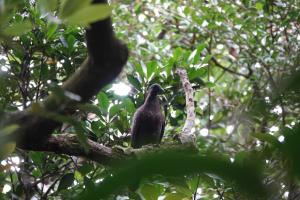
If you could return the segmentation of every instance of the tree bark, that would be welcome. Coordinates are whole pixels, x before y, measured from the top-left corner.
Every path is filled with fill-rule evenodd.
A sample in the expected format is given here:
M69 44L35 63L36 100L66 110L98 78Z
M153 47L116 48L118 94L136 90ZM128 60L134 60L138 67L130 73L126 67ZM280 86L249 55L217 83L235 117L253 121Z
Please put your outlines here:
M194 127L195 119L195 113L194 98L194 94L193 89L188 78L188 76L186 70L182 68L177 68L176 72L179 76L185 93L187 117L183 128L181 133L179 137L180 142L184 144L189 143L195 144L196 136L193 132L192 134L192 128Z
M111 19L108 18L92 24L87 30L86 33L88 53L88 58L83 62L78 71L75 72L63 85L61 89L64 93L72 93L79 97L80 97L80 102L85 102L99 92L99 90L116 78L121 71L128 58L128 50L125 44L116 38L113 31ZM14 140L17 142L17 146L24 149L35 149L39 147L41 143L47 141L53 131L61 125L61 123L43 116L39 115L35 112L35 108L32 106L21 112L16 113L10 116L6 125L12 124L16 124L20 127L12 135ZM75 99L61 98L54 94L51 94L44 102L40 102L38 107L43 109L43 112L48 113L61 114L66 115L74 112L70 106L74 103ZM94 0L93 3L106 3L106 0Z

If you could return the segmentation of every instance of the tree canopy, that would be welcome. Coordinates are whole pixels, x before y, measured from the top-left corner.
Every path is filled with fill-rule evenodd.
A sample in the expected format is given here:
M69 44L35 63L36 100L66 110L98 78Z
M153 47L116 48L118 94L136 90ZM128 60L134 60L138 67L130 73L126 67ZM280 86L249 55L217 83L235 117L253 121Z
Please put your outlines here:
M78 0L0 0L0 199L143 199L148 200L207 199L300 199L300 144L300 1L262 0L193 0L189 1L173 0L138 0L134 1ZM130 148L130 134L133 115L138 107L143 104L149 86L155 83L160 84L165 90L161 103L166 119L165 133L161 145L151 145L136 149ZM131 184L137 184L137 191L130 188Z

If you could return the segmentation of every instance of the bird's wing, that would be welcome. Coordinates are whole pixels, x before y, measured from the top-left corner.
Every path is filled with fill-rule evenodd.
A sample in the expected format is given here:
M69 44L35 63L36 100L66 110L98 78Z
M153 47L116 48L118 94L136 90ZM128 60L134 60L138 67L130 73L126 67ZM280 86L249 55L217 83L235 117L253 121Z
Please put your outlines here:
M136 148L138 145L137 137L139 137L138 135L140 131L139 132L140 128L140 121L139 112L136 112L133 118L133 121L131 131L131 146L134 148Z
M160 139L159 141L160 143L164 134L165 126L165 120L163 117L162 122L163 120L160 134Z

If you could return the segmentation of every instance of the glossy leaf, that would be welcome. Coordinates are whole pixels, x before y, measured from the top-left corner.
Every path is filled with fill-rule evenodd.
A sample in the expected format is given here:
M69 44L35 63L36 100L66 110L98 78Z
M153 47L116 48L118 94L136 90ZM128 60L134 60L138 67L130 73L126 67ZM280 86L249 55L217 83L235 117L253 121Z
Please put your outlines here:
M111 12L111 9L109 5L104 5L106 4L102 5L92 5L84 7L77 11L71 15L67 16L65 19L67 23L81 25L87 25L96 21L104 19L110 16Z
M135 88L136 89L140 91L141 91L142 87L142 86L139 80L134 76L130 74L129 75L128 73L127 78L130 84L134 86Z
M77 12L81 9L86 7L90 5L91 1L92 0L64 0L61 5L60 11L60 15L63 19L72 15L73 14Z
M17 22L12 24L7 28L4 30L4 33L10 36L16 36L24 34L30 31L33 27L30 21L29 20L25 20L22 22Z
M107 111L109 106L109 99L105 93L104 92L100 92L97 96L99 103L100 109L104 111Z

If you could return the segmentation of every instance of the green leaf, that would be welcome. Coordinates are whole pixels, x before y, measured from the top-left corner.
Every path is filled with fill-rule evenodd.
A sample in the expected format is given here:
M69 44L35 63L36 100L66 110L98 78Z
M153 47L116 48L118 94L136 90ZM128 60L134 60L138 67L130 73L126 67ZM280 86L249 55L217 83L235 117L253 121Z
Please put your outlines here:
M258 3L255 4L256 9L260 11L261 10L263 10L263 6L265 6L263 4L258 2Z
M123 103L127 111L127 112L132 113L134 113L136 109L135 108L134 104L130 98L125 98L123 101Z
M168 61L168 62L165 69L168 77L169 76L171 75L171 72L174 66L175 61L173 57L171 57Z
M194 64L198 61L200 56L198 55L197 54L197 50L193 50L195 51L192 51L188 59L188 61L192 63L193 64ZM198 58L196 62L195 56L198 56L196 57Z
M104 133L100 130L104 127L105 127L105 123L104 125L103 121L99 120L97 121L93 121L91 124L91 128L93 133L97 135L96 136L99 138L102 137Z
M141 186L140 191L140 192L144 198L144 199L151 200L157 200L160 195L162 194L163 190L162 186L161 185L149 184L145 184Z
M36 178L43 176L42 175L42 173L40 169L35 169L32 171L32 175Z
M135 68L138 73L141 77L145 77L145 74L141 64L137 63L136 65L135 63Z
M97 96L99 103L100 109L107 112L108 111L109 103L109 99L105 93L104 92L100 92Z
M173 57L175 61L180 61L177 59L180 59L183 53L183 50L179 47L177 48L173 51Z
M78 105L78 108L85 111L91 112L97 115L97 116L101 116L102 114L100 109L96 106L92 104L85 104L81 105Z
M83 180L83 176L82 175L79 171L76 170L74 174L74 177L76 181L82 181Z
M16 146L16 142L12 141L11 143L11 141L7 141L6 138L0 138L1 142L0 140L1 147L0 145L0 161L7 157L8 156L15 151Z
M111 8L109 5L105 4L101 5L102 4L98 4L96 5L92 5L85 7L81 8L81 9L70 16L66 17L65 20L66 22L70 24L83 25L87 25L93 22L104 19L110 16L111 14Z
M211 88L215 87L215 83L211 82L206 82L205 85L206 83L206 87Z
M73 14L81 9L90 5L91 1L92 0L64 0L62 4L61 5L59 16L63 19Z
M188 60L189 61L193 64L195 64L199 61L201 53L205 48L207 46L203 43L199 45L194 51L190 53Z
M33 162L37 165L41 165L43 162L45 158L45 154L41 152L30 152L30 154L29 154Z
M75 130L75 132L81 145L82 145L85 151L88 152L89 146L87 142L87 137L85 133L87 132L86 130L80 122L74 121L75 122L71 123L73 126Z
M174 185L177 192L180 193L184 194L186 196L191 196L193 193L193 191L191 191L185 179L183 178L168 178L168 181L173 185Z
M205 64L209 62L213 56L211 55L206 55L204 59L202 60L201 65Z
M207 68L203 67L198 69L192 68L188 71L188 76L190 80L195 80L193 79L202 77L207 74Z
M57 30L58 26L56 23L50 23L47 28L48 28L47 35L47 39L51 39L53 35L54 35Z
M13 23L7 28L4 31L4 33L10 36L19 36L24 34L30 31L31 31L32 27L32 25L30 21L28 20L24 20L23 22L19 22Z
M157 62L153 61L152 61L148 63L147 63L146 67L147 65L147 79L148 79L156 72L157 66Z
M74 49L74 44L75 46L76 39L73 35L69 35L67 39L68 49L70 50Z
M190 199L190 196L187 196L181 193L169 193L169 195L168 193L164 199L165 200L186 200Z
M56 11L58 4L58 0L38 0L37 3L37 5L42 14L46 14L48 12L52 12Z
M109 112L109 116L112 117L118 113L120 111L121 107L120 105L114 105L110 108Z
M88 163L83 164L79 169L78 169L80 173L84 176L90 172L94 169L92 164Z
M275 146L276 147L280 147L281 145L281 144L277 139L275 136L265 133L253 133L252 136L260 140L260 141L267 142L270 144Z
M0 132L0 136L3 136L11 134L16 131L19 127L19 125L17 124L10 124L12 125L8 125L3 128L4 127L1 127Z
M57 191L60 191L66 189L71 186L72 186L72 185L74 181L74 174L72 173L68 173L66 174L61 178Z
M88 190L93 190L95 186L93 181L89 178L88 177L84 177L84 184Z
M136 90L137 89L138 91L142 91L142 86L139 80L134 76L130 74L127 74L127 78L130 84L134 86Z
M16 142L12 140L8 137L7 136L12 134L17 130L19 129L19 125L15 124L11 124L4 127L1 127L0 132L0 160L4 159L12 153L13 153L16 147Z
M143 177L148 177L155 174L159 174L166 177L182 177L192 175L199 173L207 173L215 175L226 181L234 182L239 190L244 192L253 197L253 198L261 196L265 200L266 191L262 181L262 177L256 165L242 165L238 163L231 163L229 160L214 156L201 156L193 150L193 152L189 149L175 149L171 150L162 150L158 152L148 153L143 156L142 155L137 158L121 161L108 171L106 172L107 176L103 177L103 181L99 183L93 191L89 191L82 195L84 196L79 196L75 199L94 199L100 196L104 199L116 192L121 188L127 185L134 184L135 180L139 180ZM184 199L187 195L181 195ZM134 175L135 179L131 179Z

